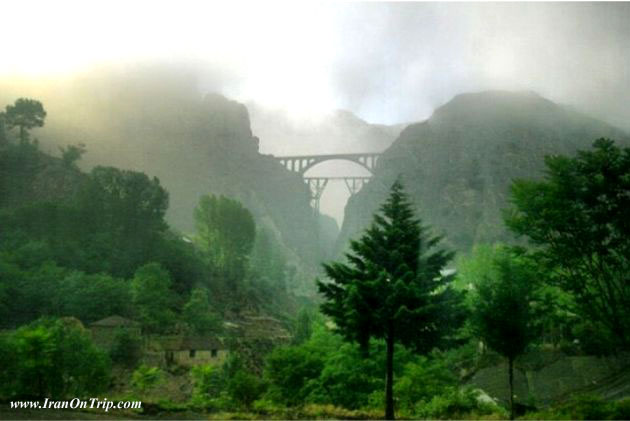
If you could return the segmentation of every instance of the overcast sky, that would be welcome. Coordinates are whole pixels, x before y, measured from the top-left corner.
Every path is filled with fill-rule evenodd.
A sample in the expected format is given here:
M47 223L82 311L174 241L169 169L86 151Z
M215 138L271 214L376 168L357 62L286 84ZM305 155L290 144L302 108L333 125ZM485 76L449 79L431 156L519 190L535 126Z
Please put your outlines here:
M531 89L553 100L569 104L628 129L630 124L630 3L422 3L292 2L80 1L19 1L2 3L0 74L38 76L67 74L110 64L123 66L140 61L155 60L174 64L181 62L198 68L201 90L215 90L242 101L254 101L271 106L289 108L298 116L341 108L350 110L372 123L394 123L416 121L428 117L433 109L458 93L488 89Z

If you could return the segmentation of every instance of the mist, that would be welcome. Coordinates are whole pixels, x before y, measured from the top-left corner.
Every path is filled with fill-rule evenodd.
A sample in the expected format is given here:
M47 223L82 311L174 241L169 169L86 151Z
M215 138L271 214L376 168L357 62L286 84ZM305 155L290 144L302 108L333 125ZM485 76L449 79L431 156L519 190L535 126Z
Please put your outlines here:
M630 419L630 224L630 3L428 3L422 2L125 0L16 0L2 4L0 77L0 419L410 419Z
M451 3L231 2L133 2L84 3L73 1L54 2L20 2L5 6L6 16L29 16L28 32L22 31L22 19L7 19L0 32L7 43L0 58L0 95L7 103L15 97L29 95L43 100L54 118L72 120L86 97L93 103L105 97L114 98L116 90L154 88L192 99L214 91L248 105L253 134L260 138L260 152L277 155L377 151L387 148L406 124L427 119L436 108L460 93L492 89L529 90L625 129L630 129L630 4L618 3ZM328 187L321 209L341 221L347 194L343 185ZM363 175L362 169L346 163L330 164L313 170L312 175ZM109 124L103 115L85 110L81 118L99 127Z

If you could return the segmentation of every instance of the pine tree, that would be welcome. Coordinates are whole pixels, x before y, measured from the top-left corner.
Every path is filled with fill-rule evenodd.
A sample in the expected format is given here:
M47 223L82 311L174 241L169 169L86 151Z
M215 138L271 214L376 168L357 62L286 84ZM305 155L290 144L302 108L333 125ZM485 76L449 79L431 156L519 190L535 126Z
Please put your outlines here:
M423 354L445 343L453 329L463 321L460 295L449 286L452 276L443 276L442 271L454 253L435 248L442 237L429 237L427 230L414 215L412 206L403 190L402 184L399 179L392 187L390 196L377 213L371 226L358 241L351 241L347 264L336 262L323 265L326 273L331 282L318 282L318 288L325 298L321 311L332 318L338 330L347 341L357 342L364 352L368 353L370 338L383 339L386 343L386 366L385 419L394 419L393 393L393 371L394 345L398 342Z

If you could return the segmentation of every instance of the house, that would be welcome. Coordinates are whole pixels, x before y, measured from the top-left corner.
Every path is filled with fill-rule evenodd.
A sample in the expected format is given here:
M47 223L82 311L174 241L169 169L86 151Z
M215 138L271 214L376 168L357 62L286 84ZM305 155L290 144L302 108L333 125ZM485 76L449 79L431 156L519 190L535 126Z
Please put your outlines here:
M140 324L137 322L117 315L113 315L95 322L89 325L90 330L92 335L92 339L95 344L100 347L108 350L112 347L119 332L126 330L130 334L137 337L141 337L141 331Z
M212 336L190 335L186 336L182 335L176 335L172 336L163 336L159 338L164 357L164 360L167 365L174 364L189 367L197 365L210 363L217 364L222 364L225 360L228 353L227 349L217 337Z

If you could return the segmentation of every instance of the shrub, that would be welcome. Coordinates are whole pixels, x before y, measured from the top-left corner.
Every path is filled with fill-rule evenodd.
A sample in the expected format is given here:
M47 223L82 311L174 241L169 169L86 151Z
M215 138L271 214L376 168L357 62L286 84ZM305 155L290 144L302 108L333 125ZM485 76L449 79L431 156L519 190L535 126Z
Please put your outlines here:
M206 364L193 367L190 372L193 384L193 390L192 401L195 406L206 407L210 405L210 400L219 396L223 380L220 371L210 364Z
M444 393L434 396L429 402L421 401L416 406L416 415L422 418L437 419L435 418L444 419L469 418L474 416L489 415L495 412L500 412L503 417L508 416L502 409L495 405L483 402L479 400L477 391L468 388L458 389L454 387L450 387Z
M599 397L591 395L579 395L573 397L567 401L556 405L546 410L526 414L525 419L555 419L562 420L566 419L579 420L603 419L618 420L625 420L630 419L630 399L626 399L619 401L606 401Z
M264 393L265 387L264 383L257 377L244 370L239 370L228 382L227 387L229 395L234 401L234 402L247 408L250 408L252 403Z
M70 396L81 397L104 391L109 386L110 364L107 355L93 345L88 335L82 327L60 320L42 319L21 328L7 336L0 347L0 356L3 362L0 390L5 396L42 398L47 397L58 399Z
M457 384L457 380L453 373L439 360L429 360L425 357L421 357L418 362L408 363L405 367L403 376L398 379L394 386L394 390L398 400L399 408L405 411L412 411L416 403L420 401L428 401L434 396L439 396Z
M136 390L142 394L155 387L162 381L163 377L163 372L157 367L150 367L144 364L142 364L133 372L132 376L132 380L131 384Z

